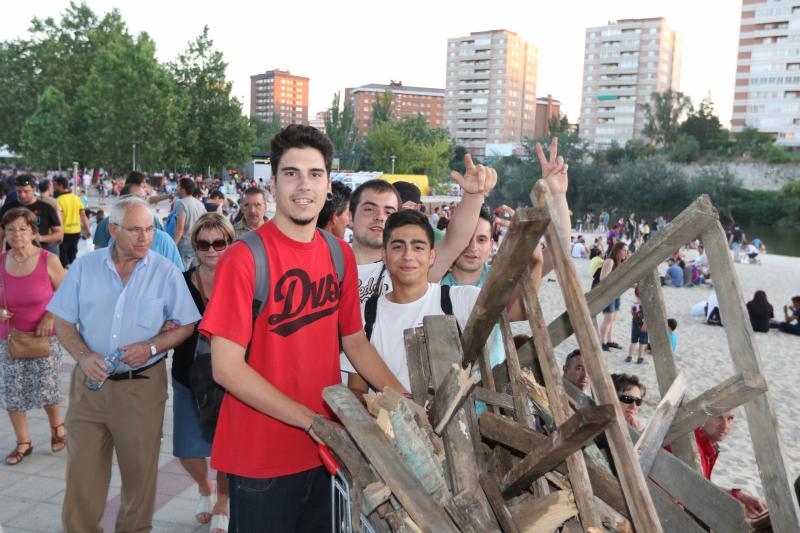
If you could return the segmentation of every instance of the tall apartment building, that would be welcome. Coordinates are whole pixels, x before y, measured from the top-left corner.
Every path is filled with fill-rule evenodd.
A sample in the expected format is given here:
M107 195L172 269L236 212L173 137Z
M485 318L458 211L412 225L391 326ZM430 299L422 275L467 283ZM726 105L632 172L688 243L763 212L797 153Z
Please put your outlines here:
M502 29L497 30L474 32L467 36L448 39L445 109L445 122L456 144L461 145L474 155L486 155L486 144L518 144L525 138L533 137L536 100L536 84L538 60L538 51L536 46L523 40L514 32Z
M671 30L663 17L642 19L628 19L611 22L604 26L586 28L580 134L596 148L606 147L615 141L622 145L632 138L641 138L645 123L645 115L641 105L650 101L653 92L662 92L668 89L679 90L682 55L682 42L679 34Z
M742 6L734 100L732 119L732 132L739 132L747 126L775 135L778 144L788 147L800 147L800 3L772 0L743 0Z
M363 139L372 124L373 106L379 95L389 91L392 96L392 119L399 120L406 117L423 116L430 127L439 128L444 128L444 89L406 86L402 85L402 81L391 81L389 85L377 84L371 84L345 89L345 102L350 102L354 109L354 122L357 126L359 137Z
M276 113L280 116L281 125L285 127L290 124L308 124L309 78L293 75L288 71L283 71L276 69L264 73L251 76L250 107L250 116L258 117L268 122L272 121Z

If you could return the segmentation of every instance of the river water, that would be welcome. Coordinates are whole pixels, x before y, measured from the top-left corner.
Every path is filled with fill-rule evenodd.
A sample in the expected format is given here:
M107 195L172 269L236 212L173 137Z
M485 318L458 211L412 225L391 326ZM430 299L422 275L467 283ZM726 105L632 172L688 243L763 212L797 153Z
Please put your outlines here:
M768 253L790 256L800 257L800 230L780 229L770 226L748 225L743 227L748 241L751 241L757 238L762 240L765 243Z

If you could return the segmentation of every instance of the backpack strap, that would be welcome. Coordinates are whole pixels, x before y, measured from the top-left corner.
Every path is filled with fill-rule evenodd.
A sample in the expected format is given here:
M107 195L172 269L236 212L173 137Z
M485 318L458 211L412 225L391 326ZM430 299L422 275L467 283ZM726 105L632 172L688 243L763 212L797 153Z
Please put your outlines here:
M255 276L254 291L254 295L252 307L252 317L253 323L265 307L269 297L270 287L270 274L266 248L262 239L259 234L253 231L250 231L240 236L238 240L243 241L248 247L254 259L254 270Z
M338 283L341 284L343 280L345 271L344 258L344 254L342 249L340 240L329 232L322 229L318 229L323 236L328 246L332 262L338 278Z
M440 305L445 315L453 316L453 309L452 302L450 296L450 285L441 285Z
M367 339L370 340L375 322L377 317L377 307L379 296L378 294L374 294L369 297L365 303L364 316L365 324L364 329Z

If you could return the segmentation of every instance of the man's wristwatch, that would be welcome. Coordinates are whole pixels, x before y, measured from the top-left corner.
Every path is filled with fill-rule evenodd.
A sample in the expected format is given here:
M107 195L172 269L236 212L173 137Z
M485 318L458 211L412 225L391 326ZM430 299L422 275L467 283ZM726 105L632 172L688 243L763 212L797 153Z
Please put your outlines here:
M151 356L153 356L157 355L158 351L156 346L154 342L150 341L149 345Z

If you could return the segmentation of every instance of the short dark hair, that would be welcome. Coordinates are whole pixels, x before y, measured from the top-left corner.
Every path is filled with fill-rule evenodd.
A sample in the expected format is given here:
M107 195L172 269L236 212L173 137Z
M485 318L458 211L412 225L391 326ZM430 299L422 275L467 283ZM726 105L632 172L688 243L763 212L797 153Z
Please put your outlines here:
M564 365L569 366L571 360L582 355L580 349L576 349L572 351L566 356L566 357Z
M488 205L483 204L479 212L479 218L483 219L489 222L492 227L494 224L495 218Z
M22 218L26 224L30 227L33 234L38 235L38 227L36 221L36 216L28 209L24 207L18 207L16 208L12 208L6 211L0 221L0 227L5 231L6 226L18 219Z
M40 180L40 181L38 185L39 191L41 193L47 192L51 188L51 184L50 180L44 179Z
M216 190L211 191L209 195L210 198L214 198L225 199L225 195L218 189L214 189Z
M402 204L401 196L393 184L381 179L373 179L365 182L358 186L352 193L350 197L350 210L352 215L355 215L355 212L360 202L362 194L365 190L372 190L378 193L391 192L395 194L398 203L397 207L400 208Z
M670 330L670 331L674 331L677 328L678 324L677 320L673 318L668 318L667 320L667 324Z
M392 231L397 228L409 225L414 225L423 229L426 235L430 247L433 248L434 244L434 237L433 230L430 225L426 216L417 210L404 209L391 214L386 221L383 233L383 244L385 249L388 245Z
M146 176L144 173L137 171L131 171L126 178L125 183L128 184L135 184L141 186L146 182Z
M130 183L123 186L119 193L119 197L121 197L133 194L131 189L133 188L131 187L138 187L141 185L134 183Z
M14 177L14 186L28 186L35 187L35 177L31 174L22 174Z
M334 214L340 216L349 206L349 201L351 194L351 189L340 181L336 181L331 184L331 199L327 199L317 219L317 227L324 228L331 220Z
M440 217L440 218L437 222L437 229L441 231L442 231L446 230L449 224L450 221L451 220L445 217Z
M186 177L180 179L179 183L179 187L185 191L189 196L193 195L196 185L193 179Z
M246 188L242 196L244 197L245 196L259 194L261 195L266 205L267 200L266 195L264 190L257 187L251 187L253 186Z
M69 181L66 177L61 176L57 177L56 177L53 181L61 187L64 188L68 188L69 186Z
M271 164L273 176L277 177L280 160L285 152L292 148L313 148L318 150L322 154L324 161L327 173L330 174L332 164L334 155L334 146L328 137L317 129L313 127L300 124L291 124L280 131L271 141Z
M644 384L640 382L638 376L624 373L620 374L612 374L611 376L616 392L619 394L628 389L635 386L641 390L642 398L646 395L646 388Z

